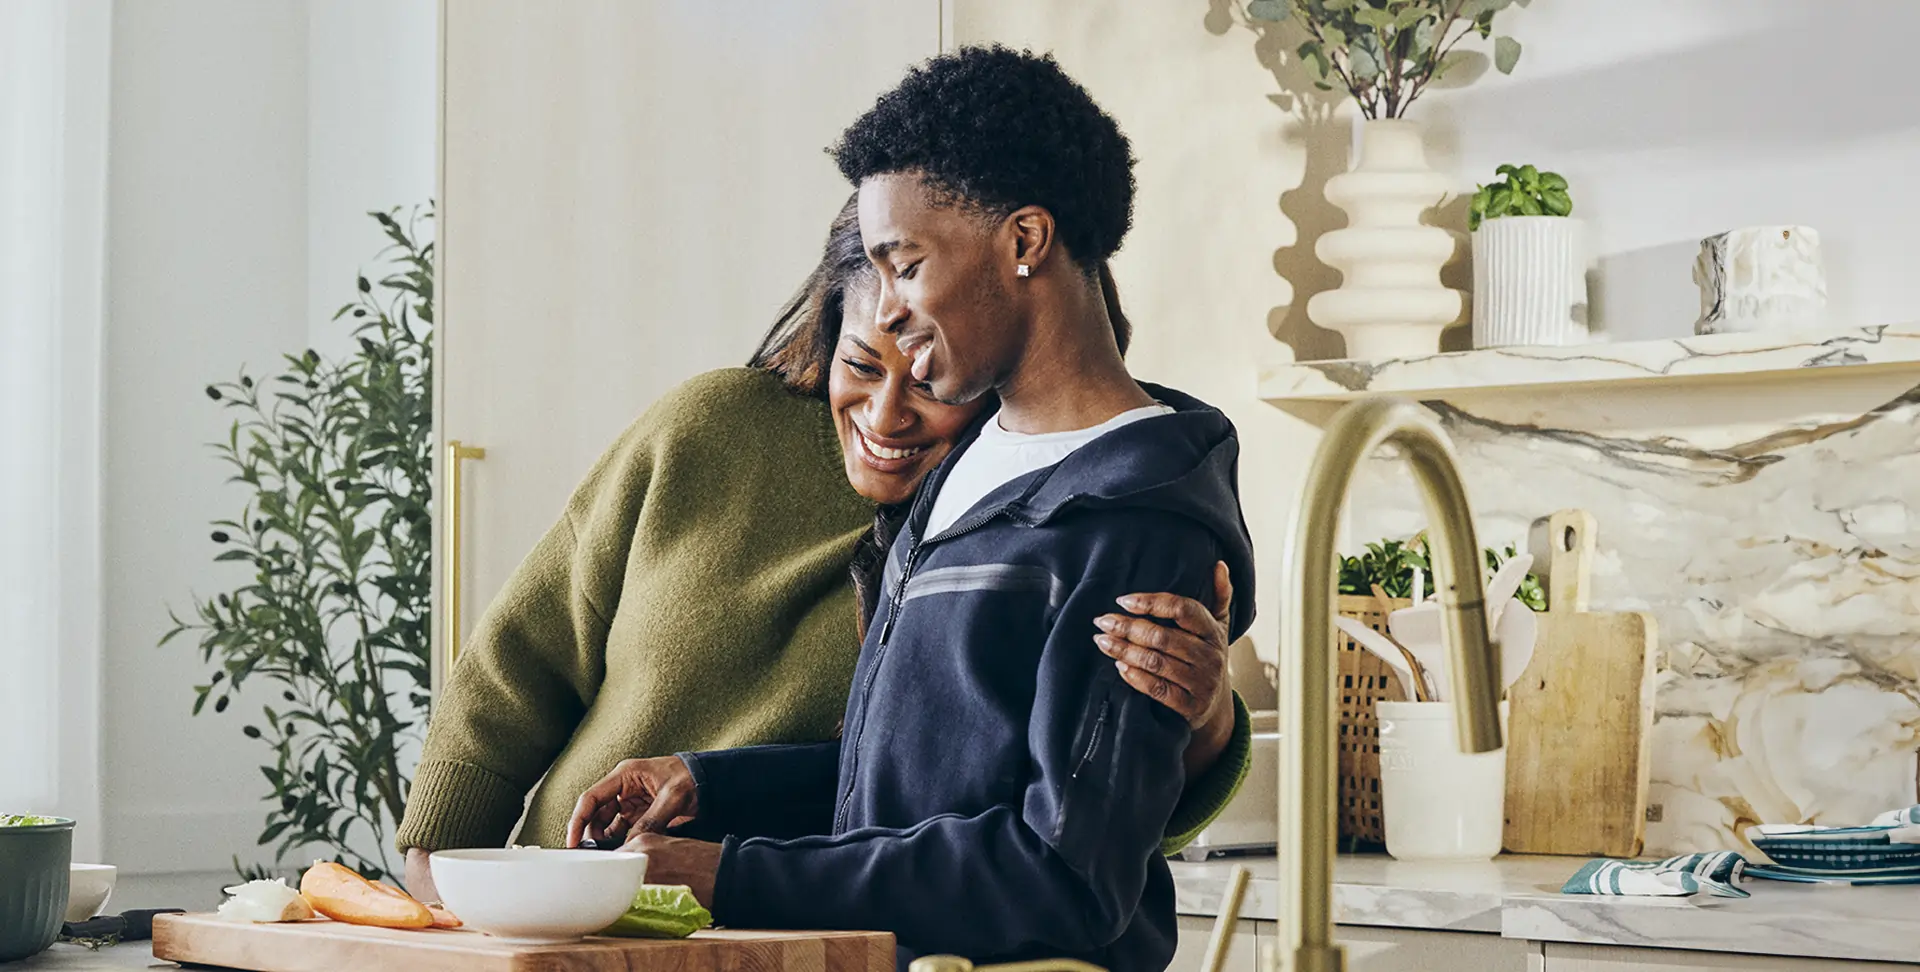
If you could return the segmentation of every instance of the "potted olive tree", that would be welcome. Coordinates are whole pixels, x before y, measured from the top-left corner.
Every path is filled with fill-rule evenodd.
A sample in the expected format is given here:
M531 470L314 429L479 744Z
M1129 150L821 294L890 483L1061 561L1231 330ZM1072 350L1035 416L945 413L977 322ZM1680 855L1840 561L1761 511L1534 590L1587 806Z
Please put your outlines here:
M1499 166L1500 181L1477 187L1469 212L1474 267L1473 336L1475 347L1581 344L1588 340L1588 297L1585 278L1584 224L1571 216L1573 206L1566 179L1557 173L1540 171L1534 164Z
M1356 126L1357 161L1352 170L1328 181L1326 199L1349 213L1349 227L1324 234L1316 244L1317 256L1343 273L1342 287L1312 296L1307 311L1313 322L1343 333L1348 358L1378 359L1437 352L1442 331L1462 318L1463 294L1440 285L1439 270L1457 255L1456 235L1422 223L1422 215L1446 196L1452 181L1427 165L1421 128L1406 116L1411 105L1442 78L1459 84L1486 55L1472 46L1490 39L1494 66L1504 74L1513 71L1522 48L1511 36L1494 36L1495 18L1520 0L1252 0L1247 13L1254 20L1294 24L1301 39L1294 52L1320 90L1347 90L1363 116Z
M246 720L241 733L267 747L261 846L274 845L272 868L235 864L243 877L270 877L295 857L326 856L376 880L391 872L389 837L404 808L411 777L409 757L422 739L428 706L432 516L432 305L434 260L430 206L413 214L371 212L389 241L387 273L358 277L356 298L335 314L353 327L354 353L327 359L312 350L286 356L277 373L209 385L205 393L234 417L212 450L240 489L240 515L212 523L213 560L245 566L229 590L195 600L160 643L191 636L211 674L197 689L192 711L225 715L235 701L264 703L256 714L247 706L225 717Z

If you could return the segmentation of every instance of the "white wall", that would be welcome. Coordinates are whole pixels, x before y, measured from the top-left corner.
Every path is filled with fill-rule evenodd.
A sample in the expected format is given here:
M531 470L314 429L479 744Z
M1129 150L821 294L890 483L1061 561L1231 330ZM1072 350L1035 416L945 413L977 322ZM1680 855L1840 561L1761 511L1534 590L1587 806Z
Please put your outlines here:
M381 245L364 211L426 200L433 184L434 8L433 0L259 3L247 0L124 0L115 5L109 169L105 574L105 857L129 874L196 875L147 885L149 895L213 894L234 853L248 861L264 816L258 766L268 750L240 734L259 702L239 702L225 715L190 716L194 686L209 674L189 641L154 647L168 625L166 607L191 612L191 597L230 588L245 572L214 566L209 520L237 514L244 497L204 445L223 432L228 416L200 390L244 365L257 374L276 369L281 354L338 339L327 317L352 295L353 275ZM141 886L136 879L116 902L137 904Z
M396 206L410 207L426 203L435 192L437 73L435 0L312 0L308 3L307 72L307 317L311 344L324 355L344 351L350 330L330 317L354 296L354 274L389 242L366 212Z

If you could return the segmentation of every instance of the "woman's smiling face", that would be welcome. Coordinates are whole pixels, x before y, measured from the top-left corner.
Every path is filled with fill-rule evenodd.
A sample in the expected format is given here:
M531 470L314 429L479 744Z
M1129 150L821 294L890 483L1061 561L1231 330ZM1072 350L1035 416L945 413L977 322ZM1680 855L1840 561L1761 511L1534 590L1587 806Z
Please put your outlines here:
M926 475L948 455L961 434L991 398L952 406L934 400L925 384L911 377L912 360L900 351L894 336L883 332L875 321L876 280L865 275L848 283L839 337L829 375L828 396L849 482L862 496L881 504L901 504L910 499Z

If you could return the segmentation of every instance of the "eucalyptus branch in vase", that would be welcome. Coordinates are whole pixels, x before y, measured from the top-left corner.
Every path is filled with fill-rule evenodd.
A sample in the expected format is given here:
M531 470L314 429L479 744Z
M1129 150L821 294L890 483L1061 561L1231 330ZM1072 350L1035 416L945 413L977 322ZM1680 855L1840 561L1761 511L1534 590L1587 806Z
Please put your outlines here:
M1521 45L1510 36L1493 34L1496 15L1516 3L1525 8L1531 0L1251 0L1246 11L1253 20L1272 22L1297 21L1306 36L1294 52L1310 69L1320 90L1347 89L1367 119L1400 118L1431 84L1484 54L1458 46L1468 37L1493 40L1493 63L1502 74L1511 73L1520 58Z

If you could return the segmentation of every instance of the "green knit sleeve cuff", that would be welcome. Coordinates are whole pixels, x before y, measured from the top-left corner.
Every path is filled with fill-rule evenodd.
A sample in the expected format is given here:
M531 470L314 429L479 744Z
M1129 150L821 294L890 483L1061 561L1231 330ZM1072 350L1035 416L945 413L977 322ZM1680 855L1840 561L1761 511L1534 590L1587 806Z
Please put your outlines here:
M1168 824L1160 849L1166 857L1178 854L1224 811L1246 778L1251 763L1252 745L1251 714L1237 691L1234 695L1234 725L1229 742L1212 767L1186 788Z
M421 763L413 778L402 823L396 833L395 844L402 852L415 847L428 851L475 847L503 847L524 810L525 792L497 774L478 766L463 762L436 760Z

